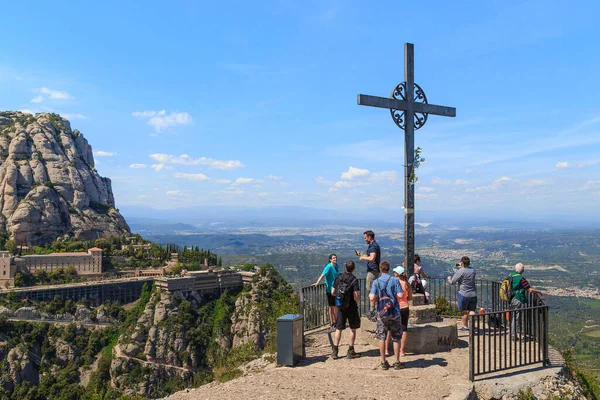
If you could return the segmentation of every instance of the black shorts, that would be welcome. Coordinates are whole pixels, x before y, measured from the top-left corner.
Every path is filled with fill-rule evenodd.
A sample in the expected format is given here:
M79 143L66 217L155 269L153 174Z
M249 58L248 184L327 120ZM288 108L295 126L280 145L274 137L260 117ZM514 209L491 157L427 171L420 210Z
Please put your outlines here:
M399 311L401 311L401 323L403 330L403 332L406 332L407 330L410 312L409 308L407 307L408 308L403 308Z
M345 309L338 308L337 320L336 321L335 328L339 330L344 330L346 326L347 321L351 329L356 329L360 328L360 318L358 310L358 307L350 307Z
M337 305L336 301L336 297L334 296L330 293L326 293L327 298L328 306L333 307Z

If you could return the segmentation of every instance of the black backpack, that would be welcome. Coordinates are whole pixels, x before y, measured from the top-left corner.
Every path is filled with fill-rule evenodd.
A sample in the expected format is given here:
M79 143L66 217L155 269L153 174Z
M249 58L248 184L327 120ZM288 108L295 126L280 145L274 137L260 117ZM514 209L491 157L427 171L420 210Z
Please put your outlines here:
M425 294L425 291L420 280L419 279L415 277L411 284L411 288L413 292L414 293L418 293Z
M353 275L344 273L341 277L336 290L336 296L338 305L341 309L345 309L349 307L352 298L354 293L353 285L357 278Z

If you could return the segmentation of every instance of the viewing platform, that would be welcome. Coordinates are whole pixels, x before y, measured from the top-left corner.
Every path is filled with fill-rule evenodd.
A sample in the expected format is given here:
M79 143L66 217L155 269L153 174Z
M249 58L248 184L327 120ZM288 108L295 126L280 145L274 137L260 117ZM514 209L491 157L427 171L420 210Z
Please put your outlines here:
M246 400L263 399L380 399L405 398L464 400L469 399L512 398L520 391L531 387L534 393L558 393L561 387L568 387L567 379L563 372L564 362L557 352L551 351L551 365L546 368L539 367L523 371L516 369L508 373L494 375L472 382L468 379L469 359L468 332L461 332L458 336L457 348L430 354L408 354L402 358L404 369L381 371L378 350L358 332L355 348L362 356L356 359L346 359L348 329L343 333L340 348L340 360L330 359L331 349L328 336L328 329L321 328L305 333L306 358L293 367L277 367L274 362L267 362L259 359L242 368L245 372L244 376L222 384L214 383L176 393L166 398L170 400L196 400L213 398L230 399L241 398Z

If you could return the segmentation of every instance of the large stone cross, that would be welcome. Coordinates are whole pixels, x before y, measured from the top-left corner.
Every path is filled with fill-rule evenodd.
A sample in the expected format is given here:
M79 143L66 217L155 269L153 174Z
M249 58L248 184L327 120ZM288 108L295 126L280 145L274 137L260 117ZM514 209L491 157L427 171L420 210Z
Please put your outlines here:
M414 183L412 177L414 170L414 158L415 154L414 143L414 130L422 127L426 122L429 114L451 117L456 117L456 108L429 104L422 88L414 83L414 45L406 42L404 48L405 60L405 81L397 85L392 92L390 98L371 96L362 94L358 94L358 105L390 109L392 117L397 126L404 130L405 134L404 173L404 201L405 223L404 228L406 273L410 277L413 273L414 251Z

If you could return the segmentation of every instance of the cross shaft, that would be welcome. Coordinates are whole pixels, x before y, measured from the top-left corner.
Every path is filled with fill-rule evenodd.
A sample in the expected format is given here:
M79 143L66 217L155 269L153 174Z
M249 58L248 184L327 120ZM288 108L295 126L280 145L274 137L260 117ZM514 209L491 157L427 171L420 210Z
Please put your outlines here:
M397 123L405 131L404 140L404 211L405 216L404 227L405 255L405 265L407 276L412 276L414 269L414 185L411 179L414 166L414 145L415 113L438 115L448 117L456 117L456 109L452 107L428 104L425 96L423 102L415 102L414 63L414 45L410 43L405 43L404 54L405 95L402 97L407 100L399 100L395 98L388 98L359 94L357 100L358 105L404 111L404 127ZM421 122L417 128L421 127L425 122ZM393 96L397 97L394 91Z

